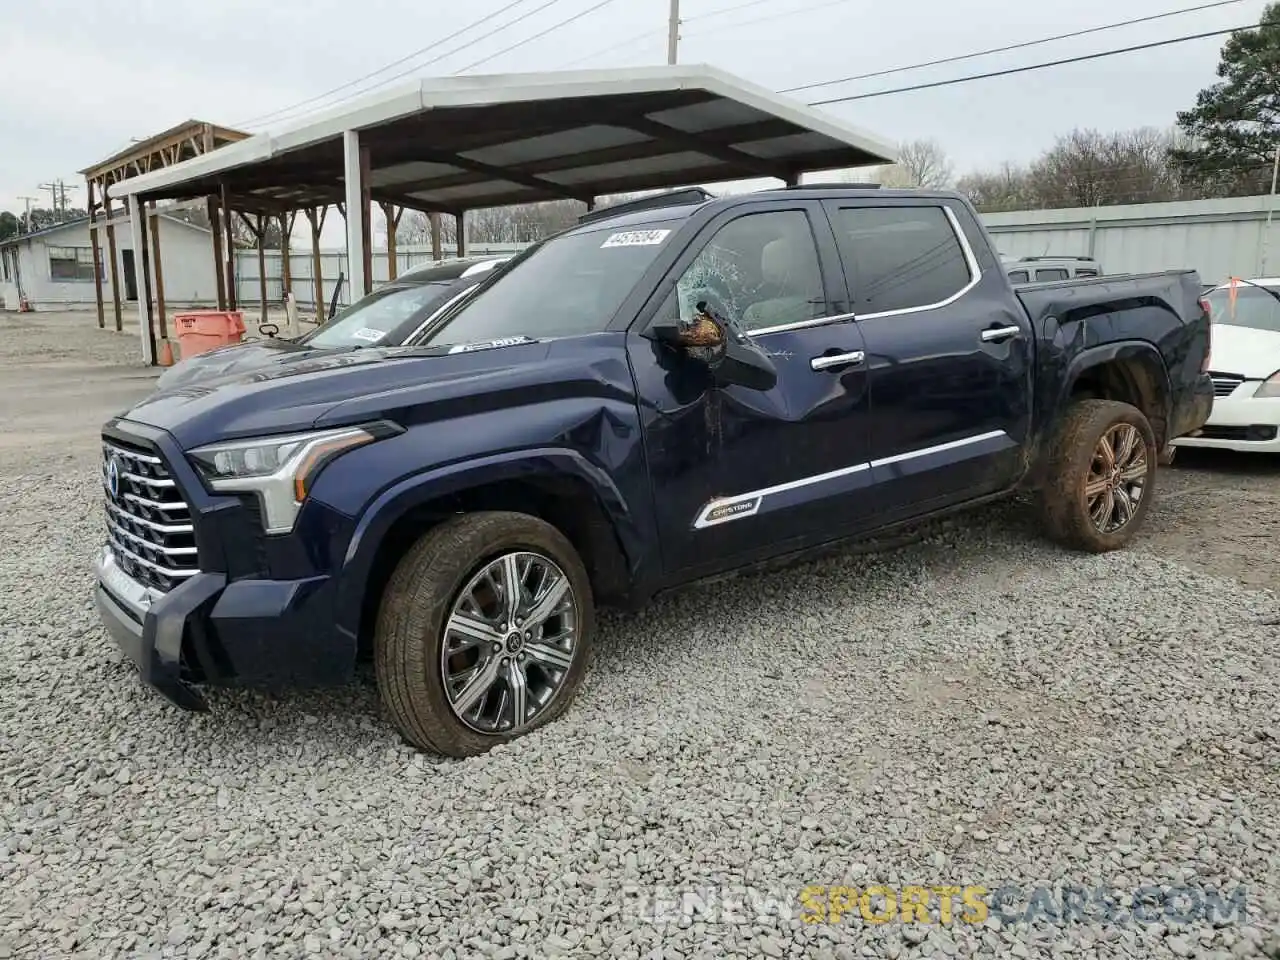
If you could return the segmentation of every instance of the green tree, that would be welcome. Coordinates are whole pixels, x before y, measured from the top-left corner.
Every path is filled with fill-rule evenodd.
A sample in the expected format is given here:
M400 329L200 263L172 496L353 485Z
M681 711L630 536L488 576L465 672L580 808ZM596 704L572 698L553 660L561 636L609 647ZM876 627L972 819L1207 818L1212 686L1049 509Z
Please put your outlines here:
M1195 108L1178 113L1178 125L1190 140L1190 145L1172 150L1171 157L1186 178L1196 183L1202 195L1239 196L1269 192L1273 157L1280 142L1280 3L1272 3L1264 9L1258 29L1234 33L1223 46L1217 71L1220 81L1199 92Z
M6 240L16 235L19 230L19 218L9 211L0 211L0 241Z

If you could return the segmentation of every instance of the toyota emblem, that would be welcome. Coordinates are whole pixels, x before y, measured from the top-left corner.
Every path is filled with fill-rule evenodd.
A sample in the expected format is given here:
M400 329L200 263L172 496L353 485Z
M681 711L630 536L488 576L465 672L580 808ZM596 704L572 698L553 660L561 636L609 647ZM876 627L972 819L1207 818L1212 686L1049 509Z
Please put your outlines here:
M118 459L113 456L108 459L106 474L107 490L112 500L118 500L120 493L120 471Z

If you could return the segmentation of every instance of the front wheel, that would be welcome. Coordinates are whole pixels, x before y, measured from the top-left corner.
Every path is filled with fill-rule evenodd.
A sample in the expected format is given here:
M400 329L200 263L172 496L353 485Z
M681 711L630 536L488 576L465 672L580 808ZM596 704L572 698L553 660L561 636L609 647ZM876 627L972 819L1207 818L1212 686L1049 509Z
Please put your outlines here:
M554 527L537 518L519 513L479 512L460 516L428 531L401 560L384 591L375 638L375 666L382 699L400 733L415 746L454 757L472 756L549 723L565 710L579 686L590 658L595 621L590 586L583 563L569 541Z
M1077 401L1068 408L1049 457L1049 472L1040 497L1041 514L1047 534L1053 539L1072 548L1098 553L1126 546L1141 526L1154 494L1157 461L1159 453L1152 428L1142 412L1129 404L1107 400L1088 399Z

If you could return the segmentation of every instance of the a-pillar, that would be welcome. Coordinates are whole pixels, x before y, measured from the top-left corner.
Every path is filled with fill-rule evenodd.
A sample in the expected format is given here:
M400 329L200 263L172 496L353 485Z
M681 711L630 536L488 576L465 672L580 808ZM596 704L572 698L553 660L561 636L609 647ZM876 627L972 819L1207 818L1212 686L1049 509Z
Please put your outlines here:
M363 159L358 130L346 130L343 136L346 213L347 255L351 303L370 292L368 239L370 235L368 193L366 183L368 163L367 156Z

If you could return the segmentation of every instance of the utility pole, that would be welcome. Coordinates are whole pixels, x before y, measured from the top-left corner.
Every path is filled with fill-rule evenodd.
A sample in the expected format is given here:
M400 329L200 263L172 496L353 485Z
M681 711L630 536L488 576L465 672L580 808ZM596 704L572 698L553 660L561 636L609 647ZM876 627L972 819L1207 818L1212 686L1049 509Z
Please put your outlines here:
M675 65L678 59L679 25L680 27L679 10L680 0L670 0L669 30L668 37L668 64Z
M55 181L39 185L40 189L49 191L51 195L52 211L54 222L60 222L66 219L67 208L67 184L60 178ZM77 189L73 184L72 189Z
M17 198L26 202L25 203L24 226L24 232L31 233L31 204L39 199L35 197L23 196Z

